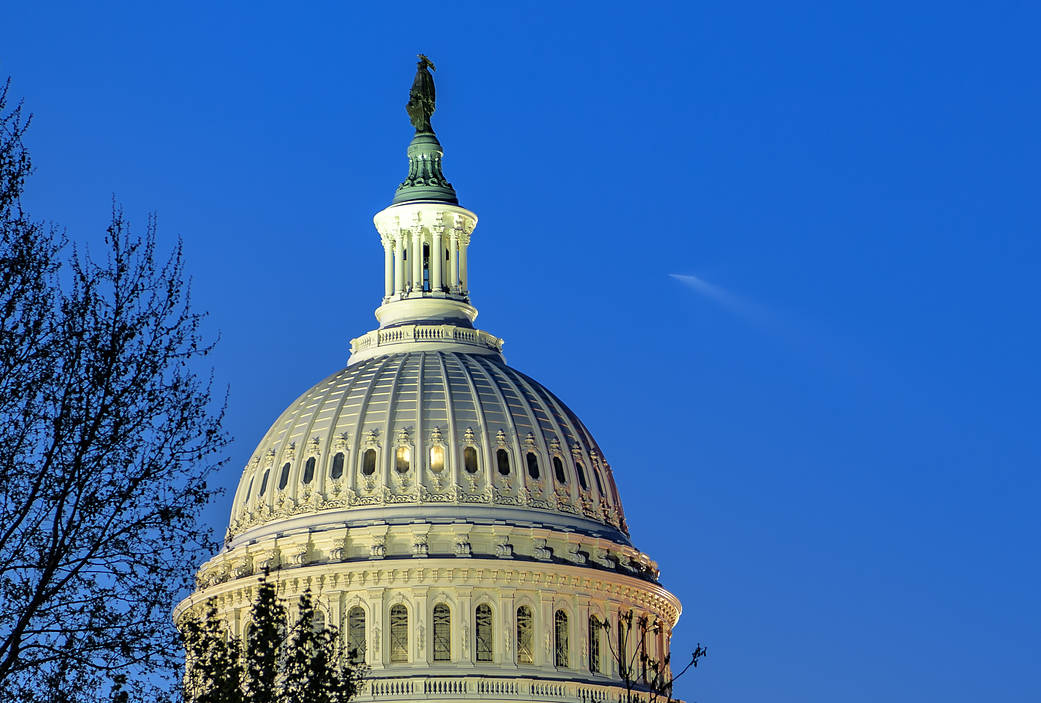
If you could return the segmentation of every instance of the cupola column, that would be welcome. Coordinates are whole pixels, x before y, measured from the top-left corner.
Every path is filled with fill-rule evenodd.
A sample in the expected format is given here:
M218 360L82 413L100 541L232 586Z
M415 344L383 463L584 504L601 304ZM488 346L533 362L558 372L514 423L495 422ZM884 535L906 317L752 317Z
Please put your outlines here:
M385 298L389 298L394 293L394 241L389 238L384 239L385 257Z
M434 226L432 233L432 243L430 255L431 265L431 290L434 292L441 292L442 288L442 266L444 257L442 251L442 238L443 226Z
M467 244L463 237L458 237L459 257L459 277L460 293L466 296L468 289L467 249Z
M450 249L449 272L449 291L452 293L458 293L458 278L457 274L458 266L458 252L459 244L458 231L453 229L450 236Z
M420 293L423 289L423 241L422 228L417 225L412 229L412 293Z
M395 260L394 266L395 268L395 292L400 295L404 290L404 259L403 232L399 230L396 237Z

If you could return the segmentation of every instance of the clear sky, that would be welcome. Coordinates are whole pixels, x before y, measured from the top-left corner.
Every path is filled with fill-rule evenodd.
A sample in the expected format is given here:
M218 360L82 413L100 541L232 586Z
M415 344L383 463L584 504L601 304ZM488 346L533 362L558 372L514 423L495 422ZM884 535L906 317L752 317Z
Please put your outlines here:
M419 50L435 60L439 104L433 122L446 151L444 166L464 205L481 216L471 251L471 287L481 327L505 338L507 360L557 393L588 424L615 470L636 545L660 561L663 582L686 606L674 643L679 658L700 640L711 654L678 690L689 701L713 702L1041 701L1039 354L1041 14L1036 3L623 3L17 3L0 12L0 66L36 117L29 141L37 167L26 198L35 215L64 225L74 239L98 247L114 194L139 226L155 210L165 241L183 236L197 304L223 338L213 359L219 383L230 386L228 426L235 440L221 483L230 488L270 422L302 391L345 364L348 339L374 328L384 261L370 216L388 204L405 171L410 127L403 109ZM230 497L207 513L223 533Z

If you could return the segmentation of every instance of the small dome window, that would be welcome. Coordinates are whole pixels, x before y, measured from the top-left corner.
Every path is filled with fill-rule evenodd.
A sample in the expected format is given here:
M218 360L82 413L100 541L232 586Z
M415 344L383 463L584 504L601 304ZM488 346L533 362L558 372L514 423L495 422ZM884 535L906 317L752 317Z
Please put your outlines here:
M390 662L395 663L408 662L408 627L408 612L404 605L398 604L391 607L390 612Z
M505 449L499 448L496 453L497 468L499 473L504 476L508 476L510 472L510 464L508 452Z
M371 448L366 450L363 456L362 474L369 477L375 473L376 465L376 450Z
M308 484L313 480L316 463L316 458L312 456L306 460L304 473L302 479L302 484Z
M475 644L476 658L477 662L491 662L493 658L493 620L491 607L486 604L479 604L475 611Z
M439 445L430 447L429 456L429 466L431 471L435 473L439 473L444 469L445 459L445 454L444 447Z
M566 483L566 477L561 459L557 456L553 456L552 461L555 475L558 482L562 483Z
M358 664L362 664L365 660L366 643L365 626L365 612L360 606L354 606L349 610L347 619L348 625L347 653L351 663Z
M403 446L397 448L395 456L395 468L398 473L403 474L408 472L410 468L411 455L410 448Z
M533 479L538 480L540 476L540 474L537 456L532 452L528 452L526 455L526 462L529 476Z
M475 448L471 446L466 446L463 451L464 467L467 472L471 474L477 473L478 469L478 461L477 452Z
M262 497L265 493L268 481L270 470L269 469L264 472L261 483L258 495Z
M599 473L595 465L593 466L592 472L596 485L598 493L602 496L605 496L603 489L602 484Z
M451 660L451 616L449 606L439 602L433 609L433 661L438 662L446 662Z
M288 482L291 464L288 462L283 465L279 479L278 490L284 490Z
M569 665L569 643L568 615L562 610L556 610L554 618L554 641L555 645L554 658L555 666L559 668L567 668Z
M250 479L250 480L243 502L246 503L248 502L251 494L255 478L255 476Z
M517 609L516 620L517 660L518 664L534 664L534 624L532 610L527 606L522 605Z
M343 474L344 462L345 456L343 452L339 452L334 455L330 471L330 477L333 479L337 479L341 478Z
M600 621L595 615L589 617L588 656L589 668L590 672L595 674L601 672L600 641L600 632L602 628Z
M581 487L584 490L588 490L588 487L585 473L584 466L581 462L576 462L576 470Z

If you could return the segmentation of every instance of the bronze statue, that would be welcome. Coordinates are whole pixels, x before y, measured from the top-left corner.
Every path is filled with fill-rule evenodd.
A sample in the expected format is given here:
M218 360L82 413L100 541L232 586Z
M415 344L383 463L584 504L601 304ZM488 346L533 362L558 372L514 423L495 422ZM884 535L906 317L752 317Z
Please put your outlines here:
M415 128L417 133L434 133L429 121L435 109L435 90L433 78L427 68L436 70L434 64L424 54L418 54L417 72L411 88L406 110L411 123Z

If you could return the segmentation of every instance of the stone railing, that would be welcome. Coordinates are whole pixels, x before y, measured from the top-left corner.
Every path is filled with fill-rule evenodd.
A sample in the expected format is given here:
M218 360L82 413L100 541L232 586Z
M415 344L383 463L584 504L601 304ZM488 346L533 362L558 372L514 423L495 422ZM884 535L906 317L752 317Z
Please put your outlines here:
M355 354L371 349L390 345L429 342L442 342L475 346L498 352L502 350L503 340L484 331L450 325L429 325L418 324L396 326L391 328L374 330L351 341L350 353Z
M626 703L625 689L616 685L605 685L581 682L494 677L467 676L463 677L428 677L392 678L374 677L366 681L364 687L355 700L359 701L430 700L445 700L462 699L544 701L584 703ZM632 703L647 701L647 695L633 692Z

